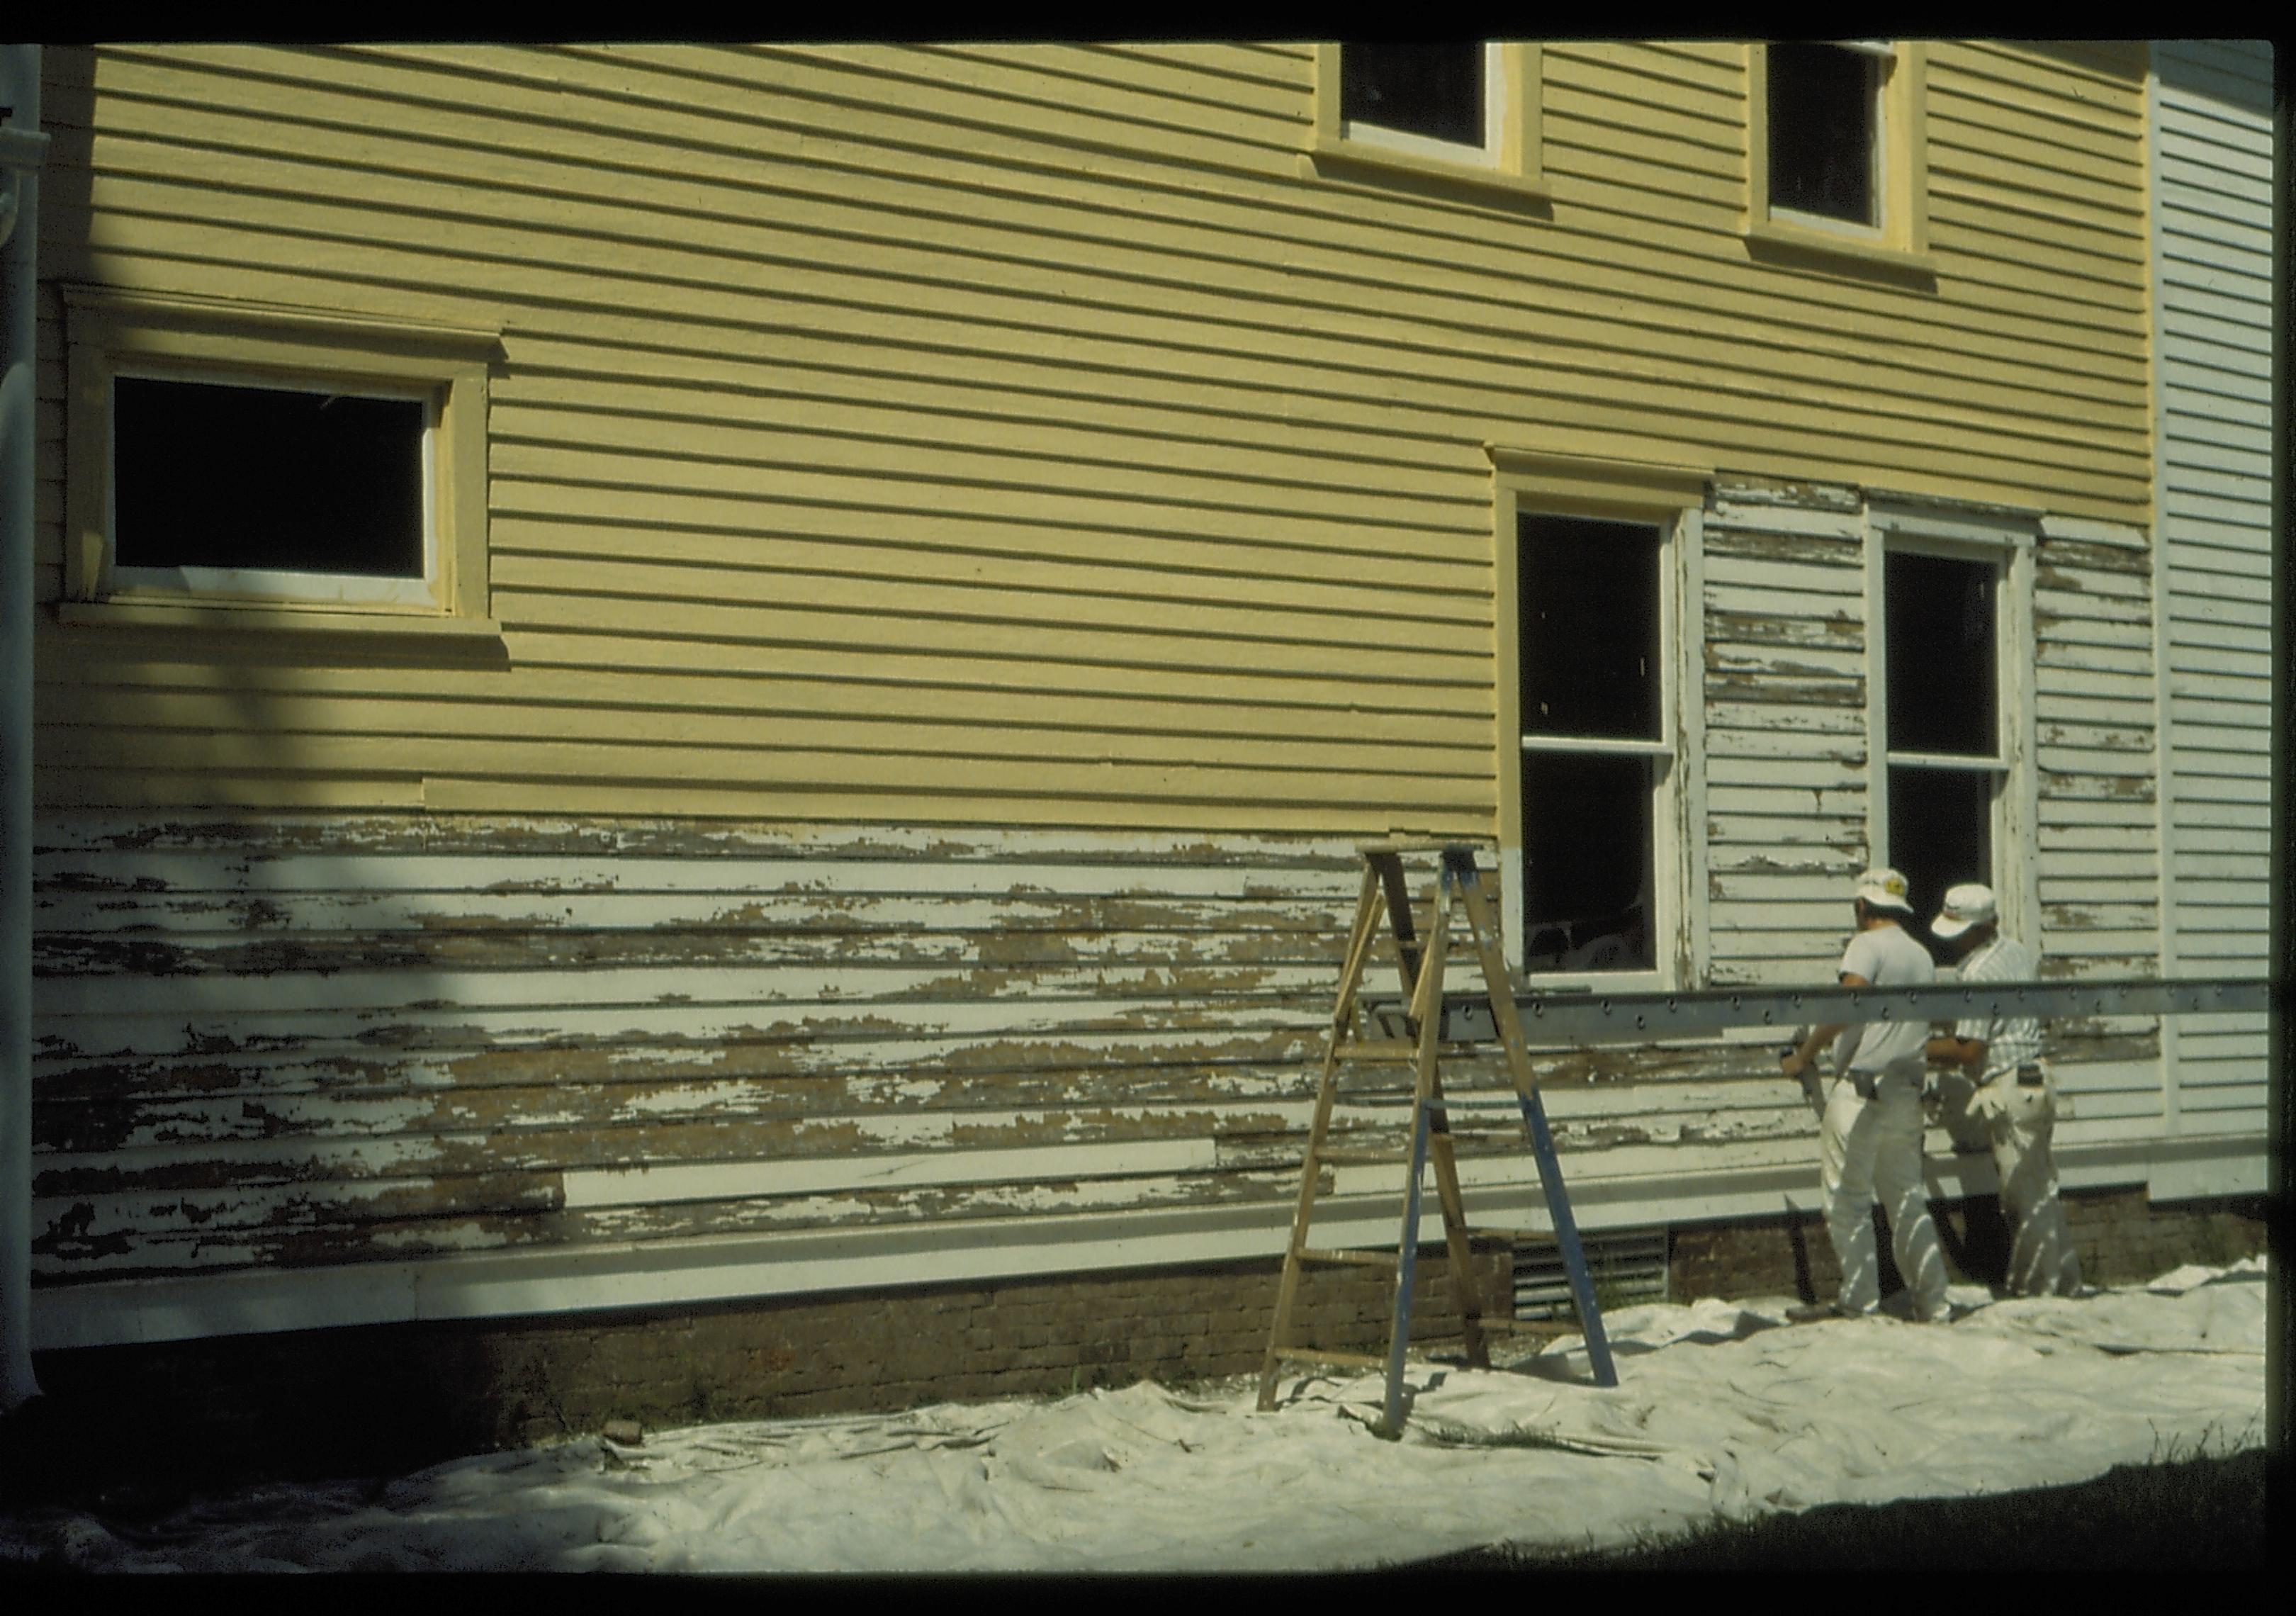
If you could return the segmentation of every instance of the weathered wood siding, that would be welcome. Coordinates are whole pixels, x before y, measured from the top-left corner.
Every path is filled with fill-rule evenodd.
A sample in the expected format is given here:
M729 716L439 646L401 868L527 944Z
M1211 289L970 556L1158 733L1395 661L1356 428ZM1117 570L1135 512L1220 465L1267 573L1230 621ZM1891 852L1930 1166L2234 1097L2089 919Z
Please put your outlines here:
M1882 698L1874 685L1873 531L1865 492L1851 487L1723 480L1704 513L1705 794L1712 985L1822 980L1845 941L1849 884L1873 859L1871 792L1881 788L1884 766L1872 755L1869 712ZM2044 517L2035 546L2029 667L2003 669L2005 689L2030 691L2035 751L2029 765L2012 753L2011 793L2026 789L2019 771L2032 768L2033 841L2007 850L2003 882L2031 881L2039 907L2032 934L2049 977L2145 975L2156 971L2160 862L2152 834L2154 762L2148 557L2138 532ZM2062 1086L2074 1101L2063 1147L2139 1136L2159 1128L2162 1112L2157 1017L2109 1017L2062 1021L2049 1029ZM2005 696L2005 718L2016 729L2027 717Z
M2152 562L2143 533L2103 525L2049 522L2039 535L2033 570L2031 682L2038 778L2035 861L2042 973L2050 978L2150 976L2158 973L2161 878L2155 832L2158 760L2152 612ZM2060 1150L2072 1151L2084 1144L2154 1137L2164 1126L2160 1017L2128 1015L2051 1028L2054 1039L2079 1031L2090 1039L2086 1049L2057 1049L2059 1084L2070 1104L2070 1120L2060 1126Z
M1718 487L1703 520L1706 795L1711 985L1826 981L1846 935L1844 892L1869 859L1868 607L1864 505L1857 489L1807 484L1762 485L1734 480Z
M1500 763L1489 442L1716 471L1701 585L1706 738L1689 767L1717 983L1822 977L1867 833L1867 491L2046 512L2036 595L2042 944L2058 970L2144 966L2161 925L2152 822L2151 494L2142 51L1937 44L1927 118L1932 285L1751 258L1742 45L1557 44L1544 53L1546 204L1306 172L1313 59L1304 45L724 47L109 47L45 52L54 160L44 189L43 278L502 330L488 433L491 666L340 637L45 623L39 644L37 1281L70 1340L641 1301L1280 1251L1364 833L1494 830ZM1592 1227L1774 1210L1816 1183L1808 1116L1757 1037L1540 1058L1580 1220ZM2060 1029L2097 1140L2159 1129L2151 1023ZM62 592L62 303L42 306L41 595ZM1337 1234L1392 1238L1395 1169L1336 1172ZM1512 1149L1465 1171L1504 1205L1537 1208L1529 1162ZM1340 1127L1367 1144L1394 1138L1401 1113L1350 1098ZM198 1300L273 1274L278 1305Z
M126 46L48 51L45 280L338 309L504 331L491 398L491 596L509 666L489 671L269 638L50 624L39 646L42 796L49 803L783 816L819 820L1379 832L1391 822L1488 833L1496 813L1488 441L2028 504L2129 523L2147 511L2142 66L2095 49L1937 45L1928 117L1933 288L1754 261L1745 249L1745 48L1714 43L1554 45L1545 53L1547 209L1445 191L1303 178L1313 77L1307 46ZM58 588L61 304L45 298L42 593Z
M597 1259L551 1293L559 1307L630 1299L600 1275L676 1266L730 1238L758 1242L734 1289L777 1290L773 1238L839 1230L914 1241L898 1277L929 1280L948 1252L995 1251L1003 1226L1120 1211L1121 1229L1079 1233L1059 1253L1070 1269L1121 1263L1165 1213L1212 1213L1232 1235L1200 1241L1200 1255L1281 1250L1359 863L1344 841L839 829L433 816L100 821L52 821L38 849L34 1259L45 1308L80 1341L178 1329L136 1317L150 1294L210 1328L232 1308L149 1283L525 1253ZM1542 1054L1554 1128L1594 1224L1695 1215L1710 1180L1807 1177L1807 1119L1763 1048L1700 1046ZM1535 1204L1533 1169L1505 1113L1462 1124L1483 1208ZM1332 1216L1369 1239L1393 1238L1397 1169L1339 1169ZM1336 1126L1367 1147L1394 1144L1405 1112L1375 1076L1350 1090ZM290 1304L263 1313L264 1327L340 1322L353 1303ZM59 1299L94 1291L94 1306L59 1313Z
M2152 250L2159 309L2156 406L2164 748L2161 832L2173 877L2161 946L2169 967L2184 974L2263 974L2268 968L2272 599L2272 240L2274 169L2272 45L2259 41L2195 41L2157 44L2151 127L2154 185ZM2266 1029L2262 1016L2194 1018L2171 1029L2176 1130L2184 1134L2259 1134L2267 1123Z

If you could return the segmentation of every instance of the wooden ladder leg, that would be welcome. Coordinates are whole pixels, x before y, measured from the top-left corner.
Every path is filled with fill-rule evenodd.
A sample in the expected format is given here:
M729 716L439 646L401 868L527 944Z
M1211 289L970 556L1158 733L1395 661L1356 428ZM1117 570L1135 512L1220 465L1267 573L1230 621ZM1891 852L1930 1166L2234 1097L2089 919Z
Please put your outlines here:
M1354 1013L1356 990L1378 928L1381 892L1377 872L1367 866L1363 879L1356 916L1349 933L1332 1020L1328 1034L1309 1136L1302 1161L1302 1181L1283 1265L1259 1385L1258 1407L1263 1412L1274 1409L1281 1353L1291 1345L1289 1328L1300 1275L1300 1252L1305 1250L1321 1166L1318 1159L1324 1148L1335 1095L1339 1051Z
M1422 1182L1427 1157L1442 1029L1442 984L1447 931L1447 875L1439 874L1429 931L1417 966L1411 1004L1417 1038L1412 1129L1386 1373L1386 1390L1381 1434L1399 1438L1404 1423L1403 1383L1411 1314L1422 1199Z
M1442 1103L1444 1094L1439 1072L1431 1087L1429 1143L1445 1230L1454 1295L1461 1314L1464 1353L1470 1367L1489 1366L1488 1349L1482 1325L1481 1285L1473 1269L1472 1245L1452 1138Z
M1479 871L1463 882L1470 925L1480 956L1496 1029L1503 1044L1566 1271L1597 1385L1617 1386L1618 1379L1536 1081L1530 1071L1524 1037L1492 911L1485 898Z

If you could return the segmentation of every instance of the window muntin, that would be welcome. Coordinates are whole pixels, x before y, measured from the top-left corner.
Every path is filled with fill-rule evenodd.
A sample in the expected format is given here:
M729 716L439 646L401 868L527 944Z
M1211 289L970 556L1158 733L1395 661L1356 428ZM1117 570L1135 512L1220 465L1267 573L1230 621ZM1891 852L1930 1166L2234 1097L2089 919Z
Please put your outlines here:
M1672 767L1666 718L1661 585L1662 529L1650 523L1521 511L1515 522L1522 889L1520 915L1523 968L1529 973L1656 970L1659 921L1655 909L1659 805Z
M1768 196L1772 210L1870 227L1880 226L1882 117L1879 94L1884 62L1867 52L1820 42L1776 41L1768 45L1767 123Z
M1948 887L1972 880L1998 887L1993 857L1998 799L2008 775L2001 734L1999 568L1989 562L1893 548L1882 557L1887 862L1906 874L1917 916L1933 915Z
M429 493L433 404L429 398L123 373L112 378L111 528L116 573L123 584L215 581L218 574L243 575L251 587L265 574L319 574L410 580L424 578L432 548Z

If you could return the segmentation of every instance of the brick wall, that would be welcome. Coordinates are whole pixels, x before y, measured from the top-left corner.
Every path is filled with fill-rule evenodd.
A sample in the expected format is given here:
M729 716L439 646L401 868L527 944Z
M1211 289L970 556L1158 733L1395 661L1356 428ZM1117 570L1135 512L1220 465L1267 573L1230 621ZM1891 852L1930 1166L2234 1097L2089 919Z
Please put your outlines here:
M648 1427L898 1408L921 1403L1069 1391L1152 1377L1168 1382L1258 1373L1268 1338L1279 1265L1255 1263L801 1299L691 1310L430 1323L40 1354L37 1372L75 1451L133 1451L155 1469L217 1473L363 1474L403 1471L471 1451L601 1430L609 1420L635 1420ZM1360 1267L1308 1269L1294 1312L1293 1339L1350 1351L1383 1349L1392 1295L1390 1276ZM1461 1324L1440 1251L1423 1255L1414 1287L1414 1340L1456 1338ZM1511 1308L1508 1256L1500 1251L1483 1259L1484 1308L1503 1317Z
M2259 1198L2153 1206L2142 1187L2065 1193L2063 1199L2086 1281L2097 1285L2144 1281L2185 1262L2227 1263L2265 1249L2266 1210ZM1820 1218L1811 1213L1675 1230L1670 1243L1669 1284L1676 1300L1791 1293L1809 1301L1833 1295L1841 1274ZM1957 1282L1998 1284L2005 1272L2010 1235L1994 1198L1983 1195L1957 1202L1932 1202L1932 1212L1952 1277ZM1876 1226L1884 1294L1900 1285L1878 1210Z
M1278 1268L1263 1262L778 1300L683 1311L456 1321L38 1354L44 1400L42 1452L27 1454L12 1437L1 1468L69 1484L72 1464L127 1454L146 1475L390 1474L476 1450L601 1430L608 1421L635 1420L648 1427L895 1408L927 1402L1063 1392L1152 1376L1168 1383L1257 1373L1268 1335ZM2152 1207L2141 1189L2068 1194L2067 1204L2087 1277L2103 1284L2144 1279L2185 1261L2226 1262L2263 1249L2265 1209L2258 1200ZM1669 1278L1672 1297L1831 1294L1839 1275L1819 1219L1786 1217L1674 1230ZM1330 1348L1375 1352L1384 1345L1390 1281L1374 1269L1325 1267L1305 1275L1294 1335ZM1934 1209L1956 1278L1998 1279L2007 1239L1989 1197ZM1414 1340L1435 1342L1459 1333L1446 1260L1437 1247L1422 1256L1414 1301ZM1505 1313L1513 1278L1508 1253L1493 1252L1481 1276L1487 1309Z

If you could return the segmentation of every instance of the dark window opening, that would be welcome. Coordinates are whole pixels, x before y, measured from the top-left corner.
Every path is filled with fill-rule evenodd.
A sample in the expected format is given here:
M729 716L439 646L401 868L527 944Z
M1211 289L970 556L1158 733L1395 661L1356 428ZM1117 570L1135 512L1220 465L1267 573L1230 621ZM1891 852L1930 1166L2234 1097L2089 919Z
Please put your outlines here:
M1652 904L1652 759L1533 751L1523 754L1521 766L1525 916L1524 969L1529 972L1652 969L1655 963Z
M1518 522L1519 627L1521 733L1530 735L1655 741L1661 737L1658 529L1648 525L1561 516L1524 514Z
M1480 147L1485 142L1485 49L1478 43L1345 43L1341 45L1341 118L1457 144Z
M423 576L422 441L427 410L421 401L122 376L113 380L112 447L115 561L119 567L246 569L418 578Z
M1988 563L1901 552L1889 554L1884 564L1886 666L1885 734L1890 750L1994 759L1999 752L1997 690L1996 569Z
M1874 186L1877 62L1864 53L1816 42L1778 41L1767 46L1767 110L1769 198L1771 206L1871 226L1876 224Z
M1927 941L1926 922L1937 914L1946 890L1963 882L1976 882L1997 887L1992 862L1992 801L1997 775L1992 771L1925 768L1899 766L1888 769L1889 864L1905 874L1918 923L1906 928Z

